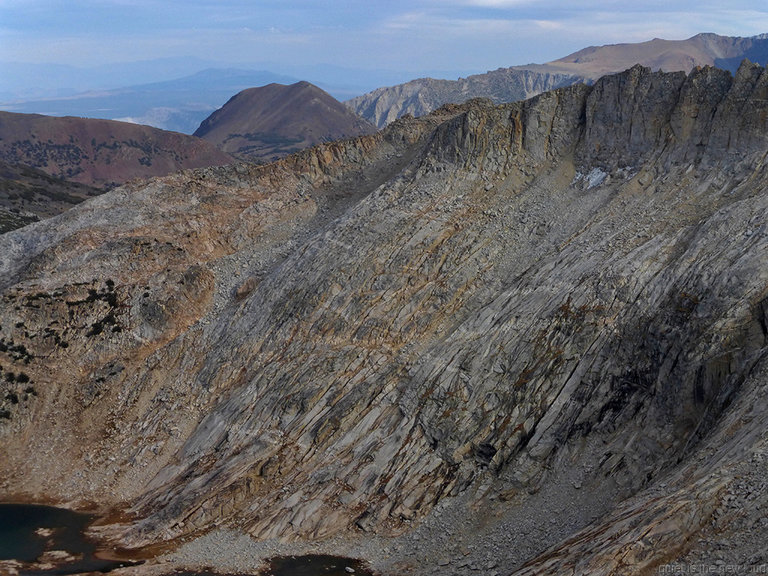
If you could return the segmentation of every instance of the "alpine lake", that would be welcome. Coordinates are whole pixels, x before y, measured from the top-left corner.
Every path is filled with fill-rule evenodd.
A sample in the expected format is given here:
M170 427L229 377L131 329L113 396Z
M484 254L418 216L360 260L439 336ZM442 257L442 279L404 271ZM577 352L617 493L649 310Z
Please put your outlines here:
M142 563L134 560L117 560L100 557L98 544L86 536L86 528L96 520L96 516L46 505L28 504L0 504L0 574L5 566L22 576L56 576L98 572L107 574L115 569ZM328 555L305 555L301 556L280 556L266 560L266 568L257 576L371 576L372 572L359 560ZM171 572L177 576L221 576L214 572Z

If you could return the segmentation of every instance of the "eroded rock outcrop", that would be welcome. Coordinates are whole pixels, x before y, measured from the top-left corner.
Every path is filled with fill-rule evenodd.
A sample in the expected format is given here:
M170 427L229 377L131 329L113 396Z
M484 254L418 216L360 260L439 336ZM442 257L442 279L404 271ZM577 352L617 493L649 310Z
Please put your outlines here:
M429 78L421 78L396 86L379 88L371 92L351 99L345 104L359 115L381 129L404 115L423 116L448 103L461 103L470 99L482 97L500 103L522 100L556 88L587 81L587 77L577 72L544 71L527 69L523 66L501 69L456 80L445 80Z
M587 530L561 546L542 537L532 552L555 546L525 570L544 571L568 559L607 571L652 566L682 552L673 536L695 534L710 520L724 486L697 473L703 464L690 456L703 440L713 451L702 456L712 474L738 464L744 452L724 448L722 423L739 415L742 384L753 374L752 392L766 386L760 375L768 325L766 153L766 70L745 62L735 76L709 68L666 75L638 67L588 86L575 85L520 103L497 106L482 100L444 108L426 118L400 120L381 133L353 141L324 145L262 168L236 167L185 173L134 190L120 189L41 224L0 237L3 299L2 331L6 393L18 398L3 404L2 493L124 506L126 521L107 530L126 545L144 545L227 524L259 538L313 539L405 533L438 505L461 500L470 518L519 506L566 475L577 478L580 491L623 502L612 513L582 520L572 528ZM658 479L674 476L677 490L666 502L651 499ZM759 418L739 424L747 443L759 444ZM633 555L623 548L650 534L663 535ZM621 548L625 564L600 563Z

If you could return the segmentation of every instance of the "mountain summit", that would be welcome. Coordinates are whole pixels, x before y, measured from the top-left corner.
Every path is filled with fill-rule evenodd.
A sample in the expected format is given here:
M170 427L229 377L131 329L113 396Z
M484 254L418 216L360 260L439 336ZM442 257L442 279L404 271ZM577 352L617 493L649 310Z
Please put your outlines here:
M347 107L319 88L307 82L299 82L291 85L273 84L241 91L233 97L221 108L204 120L194 134L218 146L221 150L243 159L261 161L270 161L318 143L373 133L376 128L358 116Z
M744 58L763 66L768 60L768 35L748 37L731 37L708 33L702 33L685 40L668 40L656 38L647 42L635 43L625 43L585 48L565 57L543 65L543 69L581 75L594 80L604 75L619 72L638 63L654 70L690 72L695 66L714 66L735 73Z

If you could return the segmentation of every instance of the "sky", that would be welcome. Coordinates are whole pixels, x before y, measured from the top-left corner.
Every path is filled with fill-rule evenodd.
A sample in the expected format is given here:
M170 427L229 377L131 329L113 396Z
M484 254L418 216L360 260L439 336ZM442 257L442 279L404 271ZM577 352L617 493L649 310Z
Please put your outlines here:
M443 73L443 77L483 72L501 67L553 60L590 45L645 41L653 38L684 39L703 31L744 37L768 32L768 3L763 0L661 0L629 2L625 0L558 1L550 0L91 0L0 0L0 62L51 63L87 67L160 58L202 59L237 67L269 62L270 67L330 64L349 68L395 70L417 76Z

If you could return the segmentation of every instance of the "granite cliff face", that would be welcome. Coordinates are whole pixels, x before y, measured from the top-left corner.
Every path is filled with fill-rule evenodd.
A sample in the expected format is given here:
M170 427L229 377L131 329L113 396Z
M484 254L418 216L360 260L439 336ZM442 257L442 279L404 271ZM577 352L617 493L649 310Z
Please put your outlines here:
M759 504L768 505L768 490L761 474L768 448L763 432L768 324L767 72L746 62L735 75L709 67L686 73L659 74L638 66L589 86L580 84L500 107L482 99L447 107L421 119L403 118L376 135L319 146L261 168L244 165L195 171L115 190L52 219L0 237L2 416L1 496L120 508L123 514L100 532L128 547L153 544L225 527L263 539L362 544L383 573L467 573L491 551L503 573L549 573L555 565L598 573L642 571L687 554L703 557L730 542L761 543Z
M735 72L744 58L763 64L768 60L768 37L764 35L749 37L733 37L702 33L685 40L666 40L657 38L647 42L631 43L589 47L552 62L504 68L455 80L418 79L400 85L381 88L349 100L347 104L359 114L380 128L406 114L421 116L447 103L460 103L472 98L481 97L500 103L522 100L553 89L577 83L592 83L604 75L617 73L638 64L657 70L690 72L694 67L708 65Z
M421 78L396 86L379 88L371 92L348 100L347 105L359 115L380 128L405 115L422 116L448 103L461 103L473 98L481 97L490 99L497 104L525 99L553 89L581 82L586 82L587 78L579 73L530 70L523 67L511 67L471 76L453 81L429 78Z

